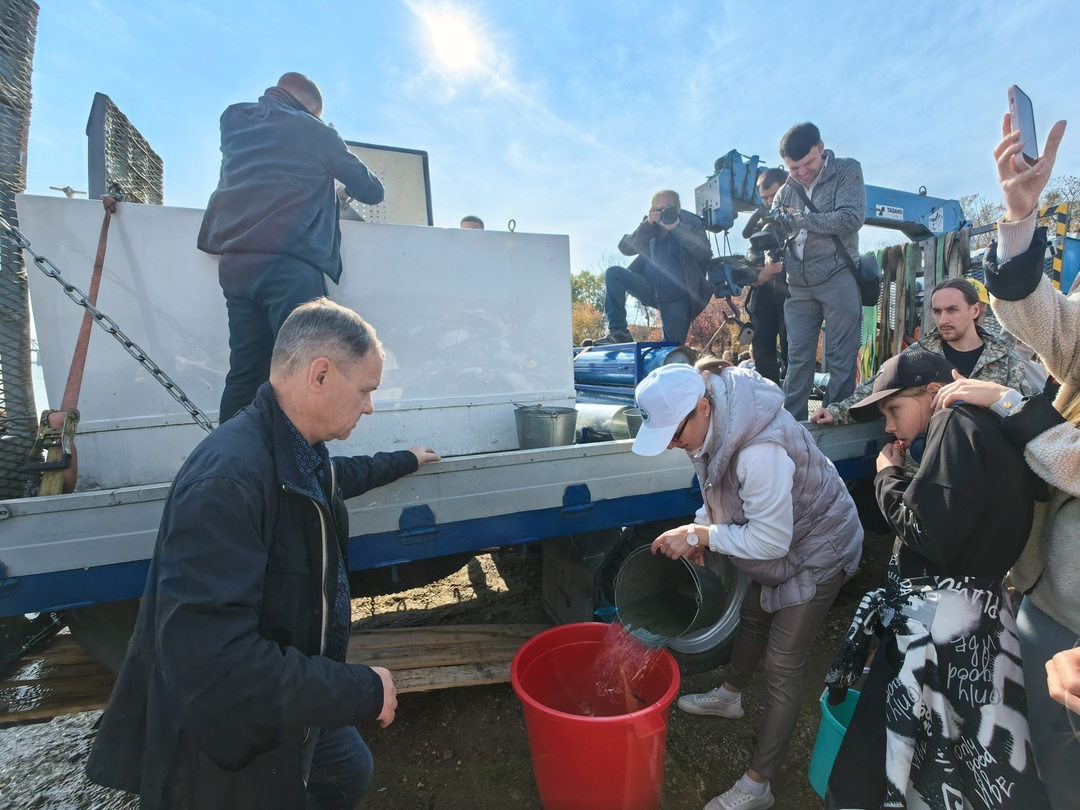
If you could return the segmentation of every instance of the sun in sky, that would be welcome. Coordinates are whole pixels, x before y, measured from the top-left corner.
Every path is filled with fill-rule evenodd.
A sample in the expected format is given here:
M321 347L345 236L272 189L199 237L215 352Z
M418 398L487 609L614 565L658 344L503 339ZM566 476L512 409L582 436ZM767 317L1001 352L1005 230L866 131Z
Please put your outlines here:
M471 12L460 6L444 2L434 3L429 2L408 4L424 26L431 57L442 71L450 74L465 75L483 72L490 55L488 46L477 22Z

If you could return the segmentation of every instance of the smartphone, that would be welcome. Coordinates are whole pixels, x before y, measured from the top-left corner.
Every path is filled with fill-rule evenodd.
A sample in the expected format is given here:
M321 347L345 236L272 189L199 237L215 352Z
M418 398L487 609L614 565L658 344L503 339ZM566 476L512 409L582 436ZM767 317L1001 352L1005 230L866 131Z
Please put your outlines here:
M1008 89L1008 97L1009 111L1012 131L1019 131L1021 140L1025 143L1022 152L1023 156L1029 165L1033 165L1038 159L1038 144L1036 136L1032 104L1030 99L1018 86L1014 85Z

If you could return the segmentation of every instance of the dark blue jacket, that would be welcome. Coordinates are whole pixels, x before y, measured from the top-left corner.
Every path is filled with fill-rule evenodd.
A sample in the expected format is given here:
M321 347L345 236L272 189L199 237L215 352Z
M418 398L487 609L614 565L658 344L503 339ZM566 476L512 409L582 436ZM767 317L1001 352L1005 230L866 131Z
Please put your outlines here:
M334 179L341 180L350 196L366 204L378 204L385 198L382 183L348 149L338 133L311 114L290 93L273 86L255 103L238 103L227 108L220 118L222 163L218 187L208 202L197 243L199 249L212 254L255 253L286 255L309 264L337 283L341 274L339 221Z
M338 546L345 557L349 522L344 500L417 470L417 458L409 451L333 459L336 483L330 513L302 488L290 431L268 383L261 386L254 402L206 438L193 452L176 477L166 502L135 631L86 768L91 781L140 794L142 808L293 808L305 806L301 754L306 728L338 728L374 719L382 711L383 691L379 676L365 665L335 662L319 654L336 597Z

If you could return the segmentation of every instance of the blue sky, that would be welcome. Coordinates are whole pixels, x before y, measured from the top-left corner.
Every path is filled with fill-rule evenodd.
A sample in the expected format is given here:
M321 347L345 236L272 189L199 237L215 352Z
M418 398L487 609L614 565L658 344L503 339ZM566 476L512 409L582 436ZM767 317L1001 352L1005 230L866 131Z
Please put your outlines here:
M50 194L49 185L86 189L86 122L94 92L107 93L165 160L165 204L201 208L216 184L219 161L217 120L228 103L254 100L286 70L303 71L322 86L325 116L347 139L428 151L435 225L449 227L470 212L501 230L512 217L521 231L569 234L572 269L598 269L643 215L653 190L672 186L689 203L719 157L734 148L776 164L778 139L794 123L810 119L820 127L826 146L861 161L867 183L950 198L972 193L997 196L992 157L1009 84L1018 83L1033 99L1040 138L1059 117L1073 120L1055 173L1080 175L1080 96L1075 87L1080 2L773 2L503 1L352 0L315 2L188 0L40 0L28 166L28 192Z

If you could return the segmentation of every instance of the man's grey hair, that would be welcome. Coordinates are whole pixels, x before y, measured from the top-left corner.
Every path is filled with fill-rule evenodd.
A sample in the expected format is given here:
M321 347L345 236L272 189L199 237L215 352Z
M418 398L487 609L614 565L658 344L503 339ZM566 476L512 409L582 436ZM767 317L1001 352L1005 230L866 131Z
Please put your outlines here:
M674 201L674 205L681 207L681 203L679 195L676 191L669 189L662 189L662 190L655 192L651 199L654 200L661 196L670 196Z
M307 366L318 357L326 356L344 370L373 350L382 351L374 329L355 312L322 296L297 307L284 322L278 333L271 360L271 372L287 375Z

